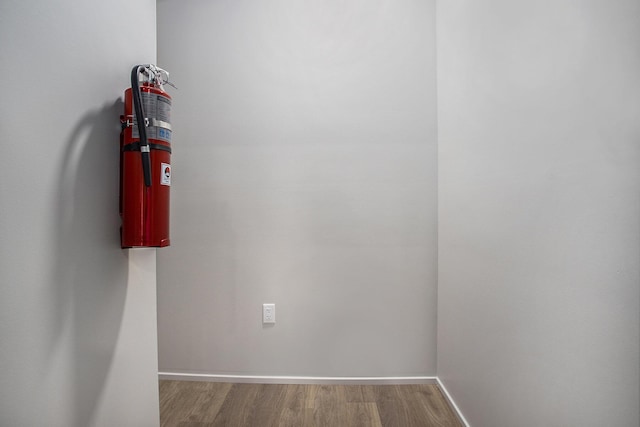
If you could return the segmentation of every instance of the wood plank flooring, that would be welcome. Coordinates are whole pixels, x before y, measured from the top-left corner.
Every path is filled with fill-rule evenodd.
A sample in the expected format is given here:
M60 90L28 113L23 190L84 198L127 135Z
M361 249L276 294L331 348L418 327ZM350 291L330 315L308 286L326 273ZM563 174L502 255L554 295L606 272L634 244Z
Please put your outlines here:
M430 426L439 427L462 427L436 384L412 385L287 385L265 384L232 384L228 383L162 380L160 384L160 411L161 427L212 427L216 426L259 427L289 426L294 427L349 427L353 426L394 427Z

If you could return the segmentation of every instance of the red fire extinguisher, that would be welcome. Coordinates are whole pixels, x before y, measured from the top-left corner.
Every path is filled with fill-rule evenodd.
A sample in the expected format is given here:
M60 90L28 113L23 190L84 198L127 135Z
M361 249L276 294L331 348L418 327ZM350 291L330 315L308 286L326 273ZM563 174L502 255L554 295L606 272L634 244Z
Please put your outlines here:
M167 72L151 64L134 66L131 75L131 88L126 89L125 96L124 114L121 118L122 129L120 141L120 189L121 241L122 248L139 247L162 247L170 245L169 228L171 172L171 98L163 89L163 84L169 84Z

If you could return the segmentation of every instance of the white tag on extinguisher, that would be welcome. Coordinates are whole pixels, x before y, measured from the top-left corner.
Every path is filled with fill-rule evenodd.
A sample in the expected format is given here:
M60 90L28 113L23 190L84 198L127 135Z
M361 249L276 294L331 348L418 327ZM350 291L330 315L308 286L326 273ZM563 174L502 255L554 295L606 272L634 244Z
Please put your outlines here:
M170 186L171 184L171 168L170 164L165 163L161 163L161 185L165 185Z

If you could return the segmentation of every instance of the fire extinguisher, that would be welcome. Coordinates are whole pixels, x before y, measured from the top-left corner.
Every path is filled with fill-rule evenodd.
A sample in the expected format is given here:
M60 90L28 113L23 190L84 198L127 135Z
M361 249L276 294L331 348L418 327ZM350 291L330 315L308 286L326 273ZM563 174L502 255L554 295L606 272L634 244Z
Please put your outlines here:
M164 247L170 245L169 228L171 172L171 97L164 91L163 84L170 84L168 72L154 65L149 64L134 66L131 73L131 87L125 90L124 114L121 118L122 130L120 140L120 214L122 222L121 231L121 248L142 247Z

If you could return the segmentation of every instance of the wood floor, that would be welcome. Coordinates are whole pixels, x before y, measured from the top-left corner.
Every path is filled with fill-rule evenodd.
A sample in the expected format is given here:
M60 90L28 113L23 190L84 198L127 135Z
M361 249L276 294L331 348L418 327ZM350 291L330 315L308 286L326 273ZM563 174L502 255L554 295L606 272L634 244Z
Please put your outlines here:
M242 384L162 380L160 384L161 427L189 427L230 426L263 427L280 426L303 427L381 426L388 427L429 426L462 426L449 406L437 385L308 385Z

